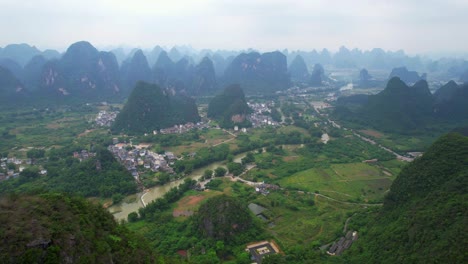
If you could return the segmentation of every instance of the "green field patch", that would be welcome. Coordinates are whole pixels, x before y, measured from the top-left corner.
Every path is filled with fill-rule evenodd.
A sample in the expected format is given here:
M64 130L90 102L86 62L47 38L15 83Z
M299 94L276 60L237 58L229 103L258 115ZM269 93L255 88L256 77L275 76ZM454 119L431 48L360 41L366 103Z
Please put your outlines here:
M389 187L392 182L390 178L381 171L378 167L363 163L350 163L348 164L333 164L328 168L314 168L299 172L279 180L280 185L283 187L301 190L308 192L318 192L329 197L342 201L355 202L372 202L381 201L385 192Z
M349 180L358 179L374 178L376 177L383 176L382 172L377 167L364 163L350 163L346 164L332 164L331 167L335 173L339 175L343 179Z
M294 126L283 126L285 127L281 127L276 131L279 133L289 134L290 133L295 131L299 132L304 135L308 136L309 134L307 130L306 129Z
M358 206L339 203L325 199L317 199L315 194L297 193L299 192L290 191L285 193L276 192L266 196L260 196L252 202L267 208L265 215L269 218L267 230L273 236L285 247L289 247L318 241L321 245L335 239L337 235L342 231L344 223L349 213L354 211Z

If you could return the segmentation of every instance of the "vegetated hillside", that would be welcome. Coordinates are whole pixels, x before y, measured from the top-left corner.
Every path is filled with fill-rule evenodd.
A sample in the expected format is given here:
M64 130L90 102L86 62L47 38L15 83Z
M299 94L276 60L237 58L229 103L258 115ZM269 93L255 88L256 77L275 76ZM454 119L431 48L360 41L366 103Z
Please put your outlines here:
M365 125L369 125L383 131L403 132L408 133L412 131L424 128L424 126L432 121L433 113L433 98L430 92L426 81L420 81L410 87L398 78L394 76L387 84L386 88L378 94L369 96L367 101L362 99L363 104L359 107L353 109L340 104L334 112L335 117Z
M141 50L137 50L132 57L124 61L120 69L120 73L122 77L122 81L124 85L124 94L130 94L131 90L139 81L150 82L152 79L152 73L145 56Z
M117 224L112 215L99 205L94 205L82 198L72 197L61 194L45 194L37 196L12 196L0 198L0 241L0 258L2 263L157 263L157 259L145 239L131 232L123 226Z
M174 63L165 51L162 51L159 56L153 68L154 82L164 89L169 89L193 95L205 95L214 92L217 88L217 82L215 73L213 63L208 57L204 57L198 65L194 65L191 57L184 57Z
M338 119L351 122L359 125L370 126L382 131L395 132L405 134L418 133L425 130L431 131L444 130L448 126L464 126L468 120L468 85L464 85L458 86L455 82L450 82L440 88L432 95L430 92L426 81L422 80L412 86L408 86L398 78L394 77L387 84L386 88L378 94L369 96L357 95L337 99L337 106L333 114Z
M119 73L119 67L115 56L109 52L100 52L88 42L84 41L80 41L71 45L60 59L56 61L51 61L45 64L42 70L42 75L40 81L40 85L43 93L49 93L60 97L69 96L74 98L98 100L105 100L119 95L121 87Z
M243 126L248 126L249 124L248 120L246 120L246 114L250 113L251 109L248 107L243 90L239 85L235 84L229 86L224 89L222 93L214 97L209 103L207 117L217 119L221 127L229 128L234 126L236 124Z
M24 89L22 84L11 72L11 71L5 68L0 66L0 101L6 100L11 97L20 95L24 93Z
M222 195L211 198L199 208L198 213L195 217L199 229L203 236L217 240L228 241L233 238L236 234L240 234L253 226L252 217L249 212L246 205L233 197L223 195Z
M28 88L29 90L33 91L38 89L42 72L42 69L47 62L47 61L42 55L38 55L34 57L25 65L23 72L23 80Z
M323 66L320 64L315 64L310 78L309 83L312 86L322 86L324 81L327 80L327 76L326 78L325 73Z
M240 84L244 88L246 93L250 94L261 93L274 93L275 91L287 89L290 84L290 79L287 70L287 63L286 56L280 52L271 52L260 54L256 52L247 53L243 53L237 56L226 69L224 75L224 84L228 85L236 83Z
M450 82L438 89L434 94L435 99L434 112L435 116L439 119L444 120L451 122L459 120L468 120L468 84L458 85L454 82Z
M416 160L403 169L392 185L389 193L385 200L383 209L375 216L358 217L351 222L360 232L360 238L351 248L350 252L346 253L348 259L354 263L466 263L468 259L466 252L468 245L466 230L468 223L468 137L457 133L450 133L439 138L422 157Z
M208 58L209 57L204 57L200 63L196 66L192 83L192 87L189 92L192 94L209 94L215 92L217 88L217 81L213 61Z
M296 55L296 56L293 60L289 66L289 67L288 71L291 77L292 81L304 83L308 82L310 76L308 71L307 66L302 56L298 55Z
M183 124L189 122L198 122L200 119L196 105L193 99L177 95L170 95L156 85L143 82L138 82L129 97L124 107L117 117L112 127L112 131L118 133L120 132L133 134L136 133L151 133L152 131L173 126L177 124Z

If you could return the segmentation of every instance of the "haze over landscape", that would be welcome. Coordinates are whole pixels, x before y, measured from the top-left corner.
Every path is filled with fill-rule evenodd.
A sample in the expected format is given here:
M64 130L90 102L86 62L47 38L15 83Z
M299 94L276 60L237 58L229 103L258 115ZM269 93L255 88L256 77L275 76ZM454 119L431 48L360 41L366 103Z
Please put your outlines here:
M468 220L468 69L467 1L277 1L213 1L88 0L76 1L39 0L35 1L0 1L0 209L0 263L224 263L228 264L379 263L468 263L466 231Z
M68 1L40 0L15 2L3 0L0 4L0 32L2 32L1 46L13 43L28 43L43 49L53 48L63 51L72 43L81 40L88 40L102 49L123 45L131 47L153 48L156 44L170 48L175 45L190 45L197 49L243 49L252 48L264 51L288 49L295 50L329 49L336 50L341 46L366 50L377 48L394 51L402 49L411 54L467 54L468 35L462 34L468 25L464 15L468 12L468 2L460 0L438 1L330 1L245 1L156 1L140 0L132 1L118 0L84 1L72 0Z

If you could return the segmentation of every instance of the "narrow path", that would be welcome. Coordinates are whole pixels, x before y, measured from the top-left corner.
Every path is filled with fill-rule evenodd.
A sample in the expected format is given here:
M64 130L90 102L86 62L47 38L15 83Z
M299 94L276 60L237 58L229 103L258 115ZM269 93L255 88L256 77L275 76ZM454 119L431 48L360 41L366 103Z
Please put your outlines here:
M229 131L225 129L221 129L225 132L231 135L232 136L234 137L229 139L228 139L219 143L212 145L213 147L229 142L233 140L238 136Z
M147 192L145 192L140 198L141 203L142 201L143 207L146 207L146 203L144 202L143 197L147 194L149 193Z
M348 227L349 221L350 221L352 217L356 215L356 213L354 214L348 218L347 219L345 222L344 228L343 229L343 233L346 234L347 230L347 225Z

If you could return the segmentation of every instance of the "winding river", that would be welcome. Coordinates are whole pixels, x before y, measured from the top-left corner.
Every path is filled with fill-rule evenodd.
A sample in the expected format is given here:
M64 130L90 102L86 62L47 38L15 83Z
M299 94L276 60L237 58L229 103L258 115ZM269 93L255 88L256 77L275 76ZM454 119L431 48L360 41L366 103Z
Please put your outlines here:
M125 200L133 200L133 202L123 202L117 205L110 206L108 209L114 216L118 220L126 220L129 213L138 211L139 208L144 207L143 201L146 204L156 199L161 197L171 189L171 188L179 186L184 180L184 178L178 180L170 182L164 185L156 186L148 189L143 192L136 194L136 200L134 195L128 196ZM214 170L218 167L222 167L226 168L225 161L221 161L219 162L215 162L203 167L196 169L189 175L187 177L197 181L203 174L206 169ZM236 162L240 162L247 152L236 155L233 160Z

